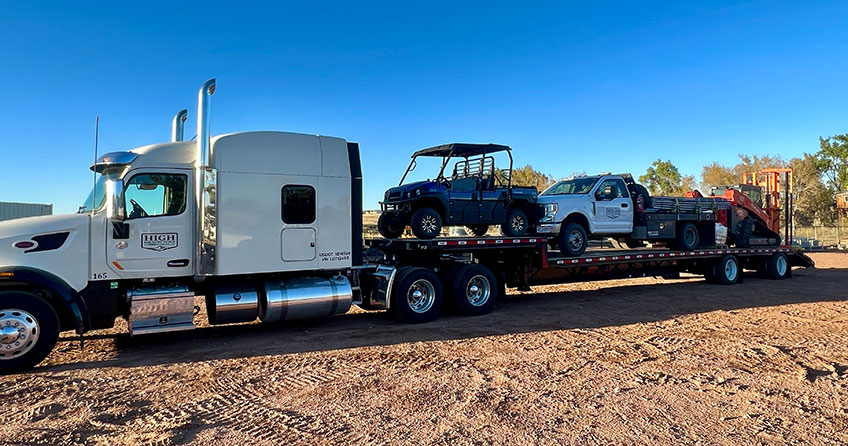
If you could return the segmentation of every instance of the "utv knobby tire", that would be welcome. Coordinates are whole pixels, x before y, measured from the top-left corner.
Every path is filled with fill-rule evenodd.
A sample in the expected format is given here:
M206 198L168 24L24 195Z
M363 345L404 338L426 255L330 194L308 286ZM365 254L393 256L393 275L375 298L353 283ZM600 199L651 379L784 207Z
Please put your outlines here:
M435 238L440 234L442 227L442 219L437 211L429 207L425 207L414 212L411 218L410 225L412 232L417 238L426 239L431 239Z
M381 214L378 219L377 225L379 233L385 238L389 239L398 238L403 234L405 227L404 225L394 225L388 223L389 217L385 214Z

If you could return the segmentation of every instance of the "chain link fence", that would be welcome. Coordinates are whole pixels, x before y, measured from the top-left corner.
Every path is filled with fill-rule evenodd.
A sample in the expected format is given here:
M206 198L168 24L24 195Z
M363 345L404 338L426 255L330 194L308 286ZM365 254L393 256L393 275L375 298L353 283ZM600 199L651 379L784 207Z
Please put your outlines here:
M806 249L816 249L835 248L844 249L848 248L848 226L795 226L794 231L793 245L797 245Z

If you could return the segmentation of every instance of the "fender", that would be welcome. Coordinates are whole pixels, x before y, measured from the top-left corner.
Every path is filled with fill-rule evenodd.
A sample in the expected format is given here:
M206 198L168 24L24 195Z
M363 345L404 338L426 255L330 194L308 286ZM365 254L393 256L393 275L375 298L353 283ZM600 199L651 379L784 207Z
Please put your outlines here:
M562 222L563 226L566 221L575 216L579 216L585 219L587 224L586 229L588 233L587 235L591 236L595 231L593 221L593 219L588 217L582 210L575 210L569 213L566 217L562 219L561 224Z
M6 284L20 283L33 285L50 290L61 299L70 314L77 333L82 334L86 331L89 324L88 310L84 302L76 291L62 279L48 272L33 268L23 267L4 267L0 269L0 287Z

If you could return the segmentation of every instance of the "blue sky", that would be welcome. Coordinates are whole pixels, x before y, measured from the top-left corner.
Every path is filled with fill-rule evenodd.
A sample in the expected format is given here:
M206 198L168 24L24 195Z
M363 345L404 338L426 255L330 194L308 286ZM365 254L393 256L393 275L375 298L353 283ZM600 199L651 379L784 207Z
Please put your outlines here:
M482 2L271 2L267 3L165 2L52 3L0 1L0 167L0 201L54 202L56 212L74 212L90 190L94 116L101 116L100 153L168 140L172 114L186 106L191 116L185 133L192 135L197 87L209 77L218 77L218 91L213 99L212 133L252 130L278 130L339 136L362 144L366 208L375 208L384 190L399 181L412 150L452 141L504 143L513 146L517 165L528 164L559 177L575 172L630 171L641 175L655 158L671 159L684 174L698 175L704 163L736 163L738 153L794 156L817 150L817 137L848 132L848 28L844 23L848 8L845 2Z

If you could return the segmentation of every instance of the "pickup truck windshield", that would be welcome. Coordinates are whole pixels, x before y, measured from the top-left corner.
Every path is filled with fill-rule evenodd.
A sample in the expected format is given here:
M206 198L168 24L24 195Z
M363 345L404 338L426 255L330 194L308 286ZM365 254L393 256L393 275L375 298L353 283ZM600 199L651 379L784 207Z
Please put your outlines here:
M541 195L562 195L585 194L589 193L600 177L580 177L559 181L544 191Z

